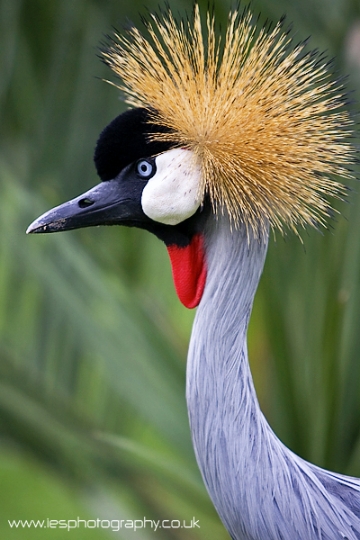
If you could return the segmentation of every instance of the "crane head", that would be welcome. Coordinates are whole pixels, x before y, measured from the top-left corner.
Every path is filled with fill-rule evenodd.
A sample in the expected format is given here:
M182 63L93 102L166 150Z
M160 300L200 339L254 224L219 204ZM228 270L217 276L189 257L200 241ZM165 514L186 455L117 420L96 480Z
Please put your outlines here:
M135 108L125 112L114 119L102 132L96 146L94 160L101 183L77 197L43 214L28 227L27 233L48 233L101 225L116 225L135 226L152 232L166 244L171 260L176 289L181 300L187 307L194 307L199 303L205 282L205 262L201 232L204 221L210 210L210 205L200 197L201 171L197 158L191 150L180 148L172 141L155 141L148 138L154 127L149 120L149 112L143 108Z
M338 178L352 178L351 167L355 160L355 152L350 140L353 123L344 105L346 97L342 86L332 80L326 60L317 52L307 53L303 42L294 47L282 21L273 27L258 29L249 10L231 12L222 42L217 36L214 19L209 13L204 26L196 4L192 23L177 22L170 11L149 17L144 36L135 28L131 28L126 36L115 35L114 41L103 54L104 60L122 81L121 89L132 108L114 119L101 134L95 152L95 163L102 182L91 190L41 216L29 227L28 232L52 232L97 225L123 224L147 229L164 241L168 247L175 275L181 276L184 272L176 270L179 258L176 249L187 248L186 261L196 261L195 275L204 276L204 265L196 255L202 242L199 238L206 214L226 212L235 228L241 224L253 236L260 238L267 234L269 226L282 230L285 224L296 231L296 226L325 225L332 208L329 198L341 198L347 190ZM198 283L183 300L186 305L194 306L201 296ZM190 281L179 277L178 284Z

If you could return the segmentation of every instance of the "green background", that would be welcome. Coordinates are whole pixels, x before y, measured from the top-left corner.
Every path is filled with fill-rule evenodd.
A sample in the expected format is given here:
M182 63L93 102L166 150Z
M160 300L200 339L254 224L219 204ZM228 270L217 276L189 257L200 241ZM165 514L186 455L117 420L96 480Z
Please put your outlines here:
M141 26L139 13L146 13L142 2L113 0L0 0L0 197L0 538L19 539L57 538L100 539L111 537L108 531L79 529L75 531L9 529L7 519L142 519L199 519L200 529L147 530L114 532L117 538L158 539L228 539L206 493L195 462L190 439L184 393L186 352L194 313L183 308L174 293L167 255L162 244L145 232L114 227L83 230L56 235L27 237L24 232L28 224L44 211L90 188L98 181L92 161L93 149L101 129L125 108L118 91L100 80L112 76L97 57L99 45L114 27L121 29L129 20ZM324 232L304 231L302 244L293 234L272 238L262 281L256 299L249 334L250 361L261 406L270 423L282 440L301 456L327 468L360 476L360 202L355 181L347 203L338 204L341 214ZM336 67L340 74L349 74L348 87L359 97L360 81L360 5L358 0L281 0L268 2L257 0L252 9L275 21L285 13L294 24L295 42L311 35L311 48L327 49L329 57L336 56ZM215 11L220 21L225 22L230 3L217 1ZM174 11L192 10L192 2L169 2ZM157 2L146 1L147 8L157 8Z

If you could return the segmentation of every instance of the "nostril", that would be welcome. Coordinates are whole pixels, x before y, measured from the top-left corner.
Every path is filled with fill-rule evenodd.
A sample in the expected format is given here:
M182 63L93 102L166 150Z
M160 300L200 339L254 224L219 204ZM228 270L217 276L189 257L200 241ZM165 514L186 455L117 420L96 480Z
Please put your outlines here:
M90 206L94 204L95 201L90 199L91 198L83 198L78 202L78 206L81 208L85 208Z

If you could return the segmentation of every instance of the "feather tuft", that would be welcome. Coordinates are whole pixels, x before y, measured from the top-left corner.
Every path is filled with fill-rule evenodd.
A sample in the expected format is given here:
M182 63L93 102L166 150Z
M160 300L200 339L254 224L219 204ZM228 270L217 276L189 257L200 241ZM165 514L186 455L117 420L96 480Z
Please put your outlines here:
M331 209L329 198L343 198L347 190L338 178L352 179L349 166L354 164L354 150L349 140L354 123L345 108L346 95L342 85L333 81L326 58L316 51L305 52L306 41L294 46L282 19L277 25L258 27L249 9L229 12L226 32L217 38L214 16L208 12L203 21L196 4L192 20L176 21L170 10L158 15L150 14L146 24L146 37L136 28L131 28L126 35L116 34L110 47L103 55L105 61L122 80L122 84L116 86L124 92L128 105L150 109L154 125L165 126L168 131L151 134L154 139L176 141L177 145L192 150L198 158L202 169L201 196L208 194L215 211L226 208L234 224L244 223L248 229L257 234L264 233L268 225L283 231L285 225L296 231L298 227L325 225Z

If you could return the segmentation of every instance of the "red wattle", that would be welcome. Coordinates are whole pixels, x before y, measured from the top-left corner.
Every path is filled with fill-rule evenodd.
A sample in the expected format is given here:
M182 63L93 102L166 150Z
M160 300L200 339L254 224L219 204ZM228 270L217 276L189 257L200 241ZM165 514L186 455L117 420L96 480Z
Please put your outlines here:
M189 245L185 247L180 247L176 245L171 245L167 247L171 262L172 268L172 272L176 291L181 302L188 308L195 308L200 302L203 292L206 280L206 269L204 245L204 239L201 234L197 234L192 239Z

